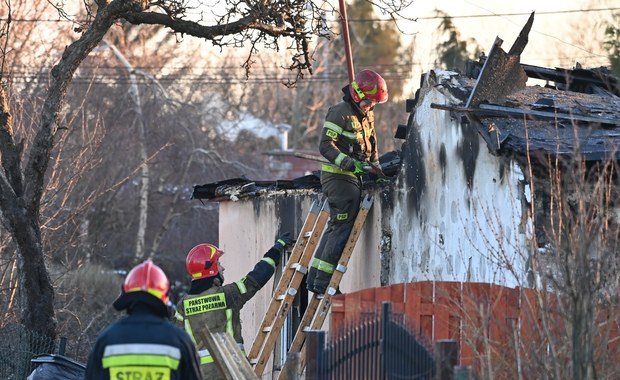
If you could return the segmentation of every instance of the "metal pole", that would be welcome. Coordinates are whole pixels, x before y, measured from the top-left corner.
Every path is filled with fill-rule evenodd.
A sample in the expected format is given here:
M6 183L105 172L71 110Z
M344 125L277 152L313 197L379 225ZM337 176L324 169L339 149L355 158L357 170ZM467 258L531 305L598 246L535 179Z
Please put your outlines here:
M339 5L342 25L344 42L345 50L345 54L347 63L348 75L349 83L353 82L354 78L354 70L351 51L349 31L347 18L345 0L339 0Z

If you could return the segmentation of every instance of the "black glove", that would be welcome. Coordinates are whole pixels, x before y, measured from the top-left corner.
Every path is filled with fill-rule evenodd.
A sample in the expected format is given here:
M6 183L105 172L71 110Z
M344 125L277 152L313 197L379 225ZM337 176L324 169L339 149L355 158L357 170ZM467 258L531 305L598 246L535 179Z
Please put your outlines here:
M280 236L276 241L276 242L273 247L275 249L279 251L280 252L282 252L286 246L289 246L293 244L292 236L290 232L286 232Z

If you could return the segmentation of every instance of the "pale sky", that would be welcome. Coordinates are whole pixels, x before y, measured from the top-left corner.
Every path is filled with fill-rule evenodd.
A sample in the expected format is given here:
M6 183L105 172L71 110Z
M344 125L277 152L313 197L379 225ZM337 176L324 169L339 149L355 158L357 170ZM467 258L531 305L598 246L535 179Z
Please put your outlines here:
M406 17L417 18L416 22L404 20L398 23L400 30L406 34L402 36L407 42L414 38L416 42L413 60L413 92L419 81L420 74L434 68L435 57L433 51L439 41L438 28L441 20L436 18L434 10L439 9L449 14L460 32L462 40L474 39L487 54L497 36L505 41L502 46L505 51L509 50L532 11L536 11L534 23L529 36L529 42L521 57L521 62L538 66L572 68L577 61L585 67L596 67L608 64L608 59L600 44L604 37L605 21L611 21L613 13L620 13L620 0L521 0L517 1L503 0L413 0L413 4L406 10ZM235 56L243 57L243 50L235 52ZM327 16L335 22L337 15ZM281 51L283 62L287 51ZM334 0L328 0L335 5L339 4ZM273 57L272 50L269 56ZM586 10L581 12L575 10Z
M521 62L539 66L572 68L578 61L585 67L596 67L608 64L608 60L599 43L604 37L604 20L612 20L612 13L620 13L620 0L559 0L551 1L531 0L509 1L487 0L415 0L409 12L419 20L414 23L409 23L403 26L410 27L407 31L416 33L416 42L415 61L420 72L433 67L431 48L437 44L437 28L440 20L424 18L434 16L434 9L439 9L449 14L461 34L462 39L474 38L487 53L496 37L500 37L504 42L502 46L505 51L509 50L532 11L536 11L533 27L529 35L529 42L521 57ZM617 8L617 10L569 12L575 10L612 9ZM472 15L493 15L489 17L462 17ZM516 13L527 13L524 15L507 15Z

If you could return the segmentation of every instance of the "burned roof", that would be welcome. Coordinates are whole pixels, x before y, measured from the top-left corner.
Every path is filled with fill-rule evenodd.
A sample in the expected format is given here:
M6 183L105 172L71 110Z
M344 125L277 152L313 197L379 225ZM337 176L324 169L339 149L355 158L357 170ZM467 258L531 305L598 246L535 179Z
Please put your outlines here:
M444 85L458 87L449 89L454 95L460 93L465 105L447 105L432 104L433 108L446 110L461 114L465 123L469 123L476 127L492 152L499 154L524 155L529 152L561 157L569 157L579 154L587 161L616 160L620 159L620 81L605 68L586 69L579 67L572 69L539 67L519 63L519 55L527 43L527 35L533 21L533 14L508 54L501 49L502 40L497 38L488 56L482 56L478 62L468 62L465 74L456 81L444 81ZM528 78L543 80L541 85L525 86Z
M200 185L194 186L192 197L194 199L205 199L213 201L230 200L235 201L243 199L251 198L266 194L276 194L302 192L308 193L321 188L319 177L315 173L291 180L256 181L245 178L237 178Z
M311 174L290 180L268 180L258 181L245 178L236 178L195 186L192 195L192 199L203 199L211 201L234 201L262 196L308 194L321 191L320 172L316 171ZM379 160L384 174L389 177L395 177L400 167L401 161L400 151L389 151L380 156ZM380 186L377 182L377 176L373 174L367 174L361 177L362 181L362 186L366 189Z

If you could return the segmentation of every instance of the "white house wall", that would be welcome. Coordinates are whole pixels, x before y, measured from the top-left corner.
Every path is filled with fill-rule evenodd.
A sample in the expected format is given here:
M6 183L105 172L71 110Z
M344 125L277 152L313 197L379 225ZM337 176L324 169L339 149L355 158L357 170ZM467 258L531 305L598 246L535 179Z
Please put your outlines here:
M426 77L409 131L407 142L403 149L403 165L394 191L391 215L386 215L388 225L392 227L391 246L392 256L389 267L389 283L413 282L424 280L465 281L498 283L510 286L518 285L525 276L527 219L523 219L521 200L524 194L523 176L518 166L512 162L490 154L485 143L472 126L452 117L450 112L431 108L431 103L456 105L462 103L440 84L456 74L447 72L436 72Z

